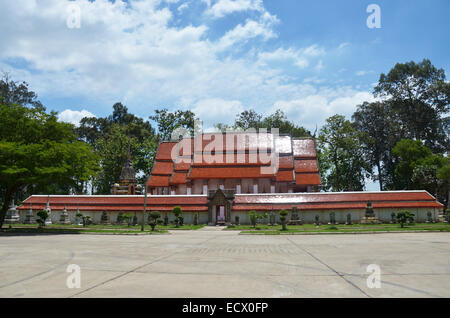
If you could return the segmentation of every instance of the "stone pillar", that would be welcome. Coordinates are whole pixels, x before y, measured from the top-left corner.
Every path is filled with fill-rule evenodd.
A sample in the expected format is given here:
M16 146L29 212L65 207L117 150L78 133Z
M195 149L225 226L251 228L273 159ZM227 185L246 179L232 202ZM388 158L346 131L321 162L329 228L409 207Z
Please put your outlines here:
M271 180L270 189L270 193L275 193L276 191L276 184L274 180Z
M185 186L187 187L186 189L186 193L187 195L191 195L192 193L192 185L193 184L189 183Z
M35 220L33 212L31 202L30 204L30 208L27 213L25 217L24 223L27 224L32 224L36 223Z
M61 212L60 217L60 222L58 223L65 224L70 224L69 216L67 212L66 205L64 205L64 210Z
M20 223L20 217L16 208L16 205L14 204L14 200L13 200L6 214L5 221L6 224Z
M209 205L208 208L208 225L216 225L214 224L213 223L213 210L211 205Z
M45 222L46 225L51 224L52 224L52 217L51 210L49 202L50 200L50 196L48 196L46 207L46 211L48 212L48 217Z
M253 180L253 192L254 194L258 194L258 180Z
M241 182L243 181L239 180L238 179L236 186L236 194L241 194Z
M206 180L204 180L203 185L203 193L204 195L208 195L208 181Z

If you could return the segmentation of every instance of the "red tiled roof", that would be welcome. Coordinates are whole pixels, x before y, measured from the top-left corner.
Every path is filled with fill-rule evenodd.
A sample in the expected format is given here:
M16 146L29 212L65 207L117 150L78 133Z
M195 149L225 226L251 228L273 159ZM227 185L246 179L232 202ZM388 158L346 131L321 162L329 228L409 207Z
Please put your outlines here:
M316 152L314 139L310 138L307 138L303 139L293 139L293 154L295 158L316 158Z
M294 162L295 167L295 171L299 173L312 172L319 172L318 165L316 160L295 160L295 164Z
M174 167L174 163L172 162L162 162L156 161L152 173L154 175L171 175L173 172Z
M293 161L294 161L292 156L279 156L279 169L292 169L293 167Z
M230 179L253 178L269 178L274 177L274 174L261 174L261 167L226 167L228 168L221 167L201 168L197 168L193 167L188 177L190 179Z
M260 135L253 133L230 133L226 134L218 133L206 133L201 137L199 136L195 141L195 152L203 151L212 152L221 152L241 150L258 150L258 146L270 149L272 148L273 140L273 136L269 134L264 134Z
M320 179L320 177L318 173L296 173L296 184L299 185L319 185L321 184Z
M169 185L169 183L170 175L164 176L152 175L148 183L148 187L168 187Z
M155 159L158 160L172 160L172 156L171 155L173 147L177 145L177 142L164 142L159 145L159 146L157 154Z
M307 193L285 194L253 195L236 195L234 202L233 210L243 211L254 210L264 210L269 211L273 209L291 209L296 206L299 210L315 210L346 209L365 209L369 200L372 202L374 208L418 208L422 207L427 208L442 208L443 205L435 200L435 198L425 191L412 191L404 192L400 191L398 192L360 192L326 193Z
M244 165L253 166L270 166L270 154L265 154L266 158L261 156L257 153L247 154L244 153L234 154L233 153L229 154L220 153L218 154L194 154L193 166L196 167L222 166L240 166ZM261 162L262 158L265 162Z
M142 211L144 203L144 196L50 196L50 206L51 210L58 211L63 210L65 206L68 211L74 211L78 209L81 211L135 211ZM177 205L181 206L183 211L207 211L207 200L206 196L147 196L147 211L153 210L170 211ZM24 201L22 205L17 209L22 210L28 210L31 204L33 210L41 210L46 208L47 196L31 196Z
M294 181L294 174L293 170L287 170L285 171L278 171L276 175L276 181L279 182L290 182Z
M190 169L191 165L191 159L182 158L184 159L179 158L175 166L175 171L187 171Z
M275 147L277 152L279 153L283 153L283 154L287 153L291 154L292 152L291 137L289 136L277 136L279 137L275 139Z
M313 204L305 204L299 205L293 204L289 204L263 205L265 204L257 205L236 205L231 208L235 211L251 211L249 210L264 211L279 210L284 209L289 210L295 207L299 210L327 210L350 209L365 209L368 203L355 203L351 203L343 204L339 203L333 204L329 203ZM405 201L405 202L377 203L373 204L373 208L441 208L442 206L435 202L409 202Z
M173 185L186 184L187 182L186 177L187 173L185 172L177 172L173 174L170 180L170 184Z
M309 193L281 194L255 195L236 195L235 202L237 204L255 204L274 203L278 204L293 203L297 204L306 203L318 203L329 202L333 203L352 202L366 202L370 200L374 203L376 202L403 201L429 201L436 202L435 198L425 191L392 191L390 192L345 192L323 193L325 192Z
M283 171L277 175L277 181L297 181L297 185L316 185L321 183L318 174L304 174L291 177L289 172L283 170L292 170L294 163L294 158L312 158L301 163L295 160L296 172L318 172L316 158L315 144L313 138L293 139L289 136L279 136L273 141L274 135L262 135L236 133L227 135L219 133L217 134L205 134L201 137L211 137L211 141L199 137L182 139L179 143L173 142L164 142L160 144L156 158L155 166L149 184L153 187L167 187L170 181L165 178L153 178L162 175L172 175L176 172L187 171L191 170L186 181L190 179L206 179L215 178L226 179L249 178L265 178L274 177L273 173L268 175L260 172L260 166L270 166L270 162L262 162L259 154L248 154L253 150L257 150L259 144L270 148L274 144L277 151L282 154L279 158L279 170ZM202 158L198 159L199 152L191 157L189 151L183 153L185 149L192 150L195 141L200 145L199 149L214 151L207 159L204 154ZM216 137L220 141L212 148L210 144ZM175 160L178 164L172 165L172 154L178 156ZM184 178L177 174L174 182L178 182ZM227 138L234 141L233 145L227 145ZM247 153L236 153L244 149ZM188 155L183 157L177 155ZM231 151L231 154L225 153ZM176 150L172 151L175 146Z

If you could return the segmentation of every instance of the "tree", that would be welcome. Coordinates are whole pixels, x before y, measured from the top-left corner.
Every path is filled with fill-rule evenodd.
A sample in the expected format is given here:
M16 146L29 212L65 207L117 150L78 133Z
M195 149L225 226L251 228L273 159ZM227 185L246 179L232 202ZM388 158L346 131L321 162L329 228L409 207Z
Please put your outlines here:
M401 126L389 102L376 102L370 103L366 102L357 106L357 110L352 117L354 127L359 133L359 138L364 156L371 166L377 168L377 174L372 173L372 181L379 181L380 191L390 188L394 182L392 180L394 172L392 149L397 142L402 138Z
M271 128L279 128L279 133L284 134L290 134L294 137L310 137L311 133L304 128L299 126L288 120L286 115L282 110L278 109L272 114L264 118L261 124L262 127L267 129L269 132Z
M405 210L397 213L396 217L398 222L401 224L401 228L403 228L405 223L410 222L414 222L414 217L415 215L406 210Z
M113 104L113 113L107 117L101 118L91 118L87 117L82 119L78 128L76 129L79 139L88 142L97 152L101 159L101 171L93 183L93 193L102 194L109 194L113 184L119 182L121 170L128 154L128 148L130 151L131 159L137 175L137 182L141 184L145 183L146 177L152 168L158 145L158 140L150 123L128 112L128 108L120 103Z
M412 182L414 170L420 163L424 159L432 155L431 150L424 145L421 141L415 140L403 139L397 143L393 149L393 154L396 160L395 177L395 182L398 189L413 189L413 182Z
M175 222L177 229L180 225L180 223L182 216L182 208L179 206L175 206L173 209L173 213L175 216Z
M266 128L269 133L272 128L278 128L280 134L290 134L294 137L310 137L311 133L303 127L299 126L292 122L288 120L286 115L282 110L278 109L272 114L266 117L264 117L253 110L245 111L237 115L235 121L234 125L234 129L246 130L251 129L257 129ZM219 130L224 131L228 126L221 124L217 124L216 126Z
M12 199L23 189L34 185L43 186L49 184L68 185L76 190L80 182L87 181L96 174L98 167L98 158L91 147L84 142L78 141L73 131L73 124L57 122L56 113L46 114L43 108L29 108L24 106L12 104L10 105L0 104L0 188L3 189L2 206L0 214L0 228L3 224L3 221Z
M162 223L161 217L161 213L157 211L152 211L149 216L151 220L150 223L149 223L152 229L152 231L154 231L156 226L158 223L158 221L161 221Z
M256 228L257 220L257 212L255 210L251 210L249 213L250 220L252 225L253 225L254 228Z
M4 73L0 81L0 102L8 106L17 105L27 106L31 106L39 109L42 111L46 111L42 104L37 98L37 94L35 92L28 90L28 83L24 82L19 83L10 79L8 73Z
M280 212L279 211L280 219L282 226L282 230L285 231L287 230L286 223L288 213L289 214L287 210L282 210Z
M262 122L262 115L261 115L257 113L253 110L249 110L249 111L246 110L236 116L234 127L239 129L246 130L253 128L253 129L257 129L261 128Z
M334 191L363 191L365 184L365 177L371 173L371 166L364 158L358 132L353 128L352 124L341 115L334 115L326 120L326 124L321 128L319 136L319 153L318 155L322 178L325 182L325 187Z
M131 226L132 218L133 220L133 215L129 214L123 214L122 216L122 220L124 220L128 226L129 227Z
M155 110L155 115L148 117L157 123L159 140L162 141L166 141L171 140L172 134L175 129L180 128L184 128L189 130L191 136L194 135L195 123L196 118L194 113L191 111L184 111L178 110L174 112L169 112L167 109Z
M39 219L37 219L38 225L39 223L39 228L40 228L45 226L45 222L49 216L48 211L46 210L39 210L41 211L37 212L37 217L38 215Z
M407 134L404 138L419 140L423 141L425 145L434 151L440 152L449 149L450 142L448 132L448 118L441 117L450 111L450 83L445 81L446 76L443 69L438 69L431 64L430 60L424 59L421 63L416 63L412 61L407 63L398 63L391 69L387 75L381 74L377 85L374 90L375 96L386 98L391 104L405 128Z

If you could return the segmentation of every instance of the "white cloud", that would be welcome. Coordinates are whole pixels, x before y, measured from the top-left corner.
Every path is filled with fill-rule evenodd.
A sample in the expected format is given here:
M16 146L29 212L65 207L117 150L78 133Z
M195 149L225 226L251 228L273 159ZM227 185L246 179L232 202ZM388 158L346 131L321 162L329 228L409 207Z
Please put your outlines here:
M180 13L189 7L189 3L185 2L186 3L181 4L177 9L178 12Z
M270 52L261 52L258 57L260 63L266 64L271 61L291 61L296 66L300 68L307 68L310 64L310 59L315 57L320 56L325 54L325 49L321 48L316 45L311 46L303 49L298 49L290 48L286 49L282 48L278 48L277 50Z
M79 126L79 124L82 118L87 117L96 117L95 115L88 111L84 109L81 111L75 111L68 109L65 110L58 114L58 120L64 122L68 122L74 124L75 126Z
M87 100L96 106L95 112L100 115L110 112L112 104L117 101L125 101L131 112L146 118L158 107L191 107L203 120L211 125L218 122L232 123L236 114L247 108L252 108L261 113L269 113L274 105L283 105L289 109L293 120L297 118L309 125L316 123L317 111L296 113L294 105L323 106L326 111L341 97L348 98L355 95L329 90L325 95L317 92L313 85L324 84L322 79L314 78L314 70L324 64L329 49L316 45L301 48L293 46L285 48L268 43L269 51L264 49L264 44L277 36L276 29L279 19L265 10L261 1L233 1L232 10L222 6L227 1L216 1L208 6L208 10L213 8L218 15L252 10L251 18L244 19L217 39L209 39L209 18L195 25L172 26L173 13L160 0L140 1L132 0L128 2L100 0L93 2L86 0L74 1L81 6L81 29L71 29L66 26L68 1L54 0L44 0L39 3L27 0L0 1L0 27L2 34L0 45L0 69L11 70L18 80L26 80L41 97L62 99L66 98ZM279 67L280 62L290 63L298 68L298 78L293 79L285 74L285 69ZM77 123L82 116L74 111L66 110L60 114L62 120ZM241 48L243 43L250 43L248 49L237 57L233 56L235 49ZM23 61L24 67L14 67L7 63L11 60ZM181 3L174 0L168 0L172 3Z
M255 11L264 12L265 10L263 5L262 0L218 0L212 7L210 1L207 1L208 8L206 12L209 16L210 15L215 18L220 18L232 13L237 12L250 11L248 10Z
M198 101L191 110L204 122L204 127L212 127L215 123L234 124L235 115L244 111L244 107L240 101L234 100L229 100L219 99L206 99Z
M372 93L361 91L356 91L350 88L341 88L339 89L324 89L303 98L288 100L281 100L275 103L271 110L281 109L287 114L290 119L295 121L312 131L315 129L316 125L322 126L327 118L336 114L340 114L346 116L349 120L356 109L356 106L366 101L370 102L374 100Z
M218 42L216 48L220 50L226 49L238 43L244 43L253 38L260 37L265 41L272 38L276 37L276 35L272 29L273 25L279 21L273 16L268 16L270 17L262 18L259 22L252 20L247 20L245 25L239 24L233 29L227 32Z
M372 73L374 73L374 71L370 70L361 70L359 71L358 71L354 74L357 76L362 76Z
M338 47L339 50L341 50L345 48L346 47L350 46L350 43L348 42L345 42L341 43Z

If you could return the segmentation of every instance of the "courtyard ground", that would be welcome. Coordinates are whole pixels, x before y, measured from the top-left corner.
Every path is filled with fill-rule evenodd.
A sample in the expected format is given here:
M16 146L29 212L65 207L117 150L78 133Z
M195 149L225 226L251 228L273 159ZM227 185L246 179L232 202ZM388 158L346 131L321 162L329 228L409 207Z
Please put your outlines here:
M404 233L321 235L274 235L263 236L241 235L235 231L223 231L219 228L207 227L196 231L170 231L170 235L139 235L135 236L54 234L0 236L0 297L236 297L450 297L450 233ZM69 264L78 264L81 269L81 289L70 289L65 285L69 274L66 270ZM366 270L369 264L379 265L381 270L381 289L369 289L366 281L371 273Z

